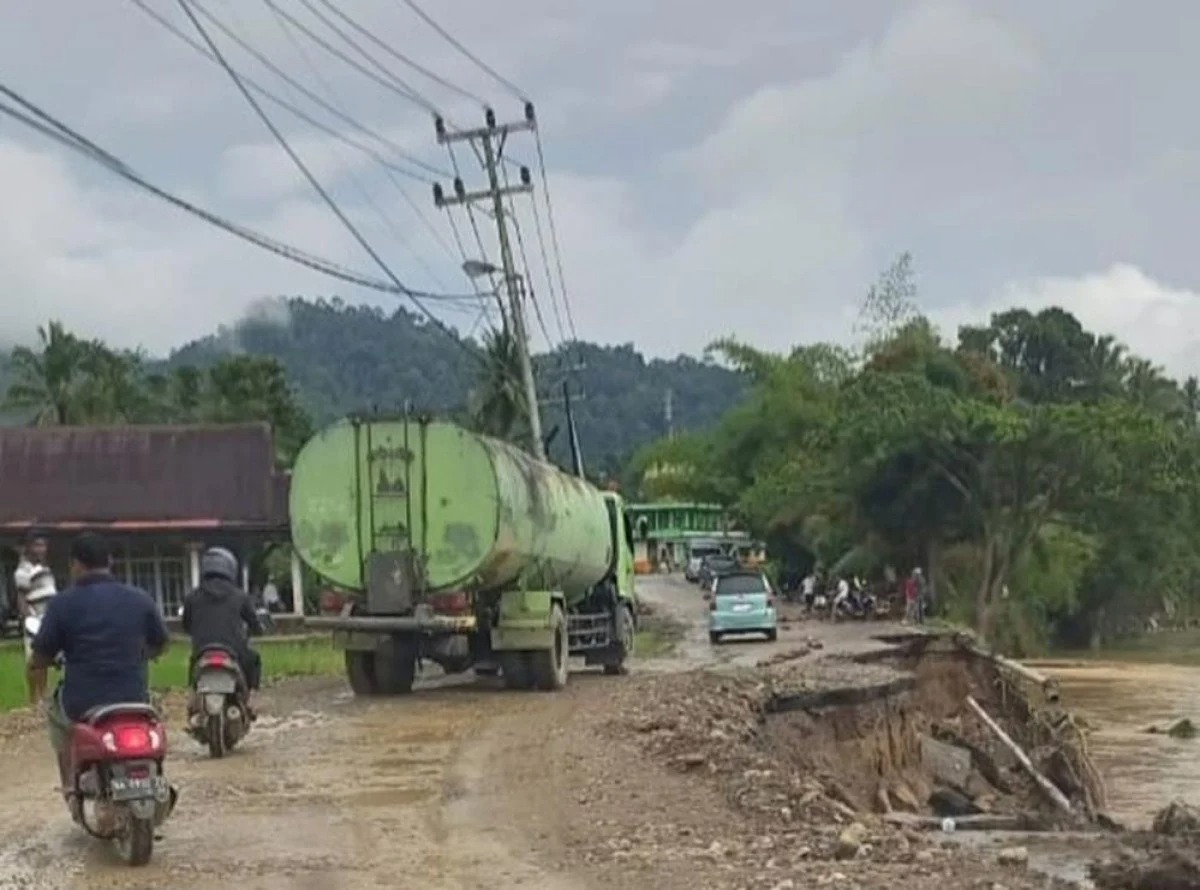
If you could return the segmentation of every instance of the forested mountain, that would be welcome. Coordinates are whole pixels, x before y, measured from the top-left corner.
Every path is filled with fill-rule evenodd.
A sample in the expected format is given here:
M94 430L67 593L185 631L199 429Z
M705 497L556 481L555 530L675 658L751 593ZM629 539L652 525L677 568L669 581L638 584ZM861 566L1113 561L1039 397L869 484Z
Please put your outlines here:
M279 362L301 408L316 426L361 409L397 410L408 404L419 411L463 417L471 391L481 383L480 344L455 339L403 308L391 313L373 307L348 305L340 300L287 300L288 311L248 318L186 345L166 358L125 355L147 377L194 368L207 372L232 355L264 356ZM547 433L562 422L559 388L566 368L583 368L570 376L572 397L582 390L584 398L573 406L590 475L615 477L633 451L666 433L665 400L671 391L674 425L680 432L709 427L744 394L743 378L728 369L684 356L669 361L645 359L631 344L612 347L577 342L555 354L535 356L536 372L549 402L542 412ZM58 336L64 350L81 362L80 374L86 374L85 343L59 327L43 333ZM106 415L101 411L80 408L76 398L77 422L96 422ZM0 393L6 393L14 370L0 360ZM554 441L551 455L565 462L565 430ZM27 393L24 402L35 408L49 400L49 393ZM98 343L91 343L91 357L101 356L105 367L113 364ZM135 415L157 420L161 413L141 405ZM131 410L119 410L111 416L131 419ZM36 362L37 353L26 355L26 365Z
M445 333L402 308L388 314L379 308L321 300L291 299L288 322L251 318L174 351L168 361L173 366L207 367L231 353L241 352L277 358L296 390L299 401L318 425L357 410L396 410L408 403L416 410L459 415L466 407L472 388L478 384L479 366L471 354L477 344L451 340ZM742 377L717 365L682 356L672 360L647 360L630 345L612 346L578 343L535 359L538 378L551 400L557 397L564 369L584 367L571 377L573 393L581 388L586 397L573 407L590 472L615 475L635 449L666 433L665 406L668 390L672 395L674 424L679 431L706 429L743 395ZM552 403L542 411L547 432L562 421L562 408ZM551 450L562 459L566 442L565 435L558 436Z

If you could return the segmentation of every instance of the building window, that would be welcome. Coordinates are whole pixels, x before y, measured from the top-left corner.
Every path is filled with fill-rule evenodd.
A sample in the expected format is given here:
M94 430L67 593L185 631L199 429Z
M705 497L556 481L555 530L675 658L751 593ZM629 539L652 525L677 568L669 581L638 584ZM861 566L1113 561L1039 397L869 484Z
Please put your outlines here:
M188 591L188 567L185 555L163 555L154 546L148 554L143 550L135 555L128 549L122 557L114 559L113 566L114 575L129 584L144 590L152 596L166 616L173 616L177 613Z

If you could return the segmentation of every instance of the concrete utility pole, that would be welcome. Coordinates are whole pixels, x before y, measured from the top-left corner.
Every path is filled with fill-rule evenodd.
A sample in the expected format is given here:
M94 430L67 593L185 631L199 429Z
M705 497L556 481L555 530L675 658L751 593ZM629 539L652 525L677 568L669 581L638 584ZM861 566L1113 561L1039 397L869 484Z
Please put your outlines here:
M501 269L508 297L513 337L517 347L528 408L530 430L535 456L545 460L545 446L543 438L538 393L534 377L524 310L525 281L515 268L509 238L504 200L508 195L532 192L532 178L528 167L520 167L520 185L501 186L498 172L508 135L513 132L535 130L536 118L532 103L525 103L525 120L499 125L491 108L485 110L485 127L469 130L450 132L441 116L434 119L439 144L468 141L479 152L488 180L488 189L468 193L461 178L454 178L454 196L446 196L440 184L433 186L435 205L440 208L460 204L489 203L496 224L501 256ZM467 264L486 274L495 268L484 262L477 264Z
M673 440L675 437L674 418L673 403L673 388L668 388L665 393L664 406L664 415L668 438Z

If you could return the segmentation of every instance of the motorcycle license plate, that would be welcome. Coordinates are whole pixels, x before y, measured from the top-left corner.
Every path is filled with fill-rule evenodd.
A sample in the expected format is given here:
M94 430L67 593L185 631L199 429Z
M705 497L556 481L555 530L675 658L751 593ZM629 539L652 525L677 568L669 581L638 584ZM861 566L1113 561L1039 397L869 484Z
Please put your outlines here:
M151 776L135 778L111 778L110 783L110 791L112 800L116 802L155 798L166 793L166 781L164 776Z
M197 681L197 691L202 694L233 694L236 690L236 680L234 676L224 671L209 671L201 674Z

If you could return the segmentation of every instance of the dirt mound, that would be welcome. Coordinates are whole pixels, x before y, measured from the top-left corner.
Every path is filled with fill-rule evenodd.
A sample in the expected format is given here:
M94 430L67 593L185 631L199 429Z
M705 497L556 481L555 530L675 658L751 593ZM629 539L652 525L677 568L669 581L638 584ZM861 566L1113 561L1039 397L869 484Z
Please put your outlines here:
M1131 838L1115 860L1094 864L1090 870L1091 877L1099 890L1193 890L1200 887L1200 810L1180 801L1174 801L1155 816L1151 833Z

